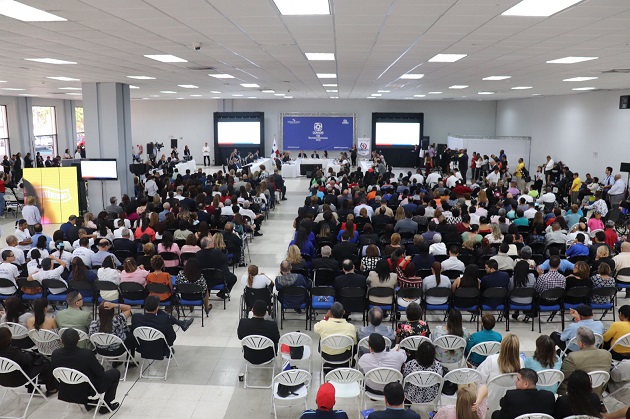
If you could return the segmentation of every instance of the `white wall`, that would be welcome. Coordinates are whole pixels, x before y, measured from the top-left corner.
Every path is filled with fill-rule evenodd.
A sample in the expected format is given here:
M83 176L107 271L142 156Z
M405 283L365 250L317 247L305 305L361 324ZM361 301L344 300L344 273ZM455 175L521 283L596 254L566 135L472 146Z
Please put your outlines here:
M193 157L199 163L203 162L201 150L205 142L213 149L214 136L213 132L213 113L217 111L218 101L214 100L173 100L165 101L131 100L132 141L134 145L142 144L146 151L146 143L151 142L164 143L165 147L160 153L170 155L170 138L183 138L183 141L178 141L178 151L182 152L184 145L188 145L191 150ZM210 157L213 159L213 150Z
M578 171L583 179L586 172L602 178L606 166L612 166L616 174L621 162L629 162L628 144L630 139L630 110L619 110L619 96L629 95L630 91L611 91L591 92L579 94L499 101L497 105L496 135L523 135L532 137L531 161L533 165L543 163L548 154L556 161L561 160L574 171Z

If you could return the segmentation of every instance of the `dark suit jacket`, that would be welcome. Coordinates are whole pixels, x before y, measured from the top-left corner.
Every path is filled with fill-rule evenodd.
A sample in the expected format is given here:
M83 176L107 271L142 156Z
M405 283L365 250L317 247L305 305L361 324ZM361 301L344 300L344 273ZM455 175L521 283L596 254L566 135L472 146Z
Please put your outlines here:
M357 255L358 253L357 245L353 243L347 242L340 242L333 247L332 251L332 255L334 259L338 260L340 257L350 255Z
M156 329L163 333L169 346L172 346L176 338L176 335L169 315L160 309L157 314L158 315L147 313L148 314L137 313L132 316L131 328L132 332L135 328L143 326L151 327ZM144 358L153 359L163 359L163 356L169 353L168 348L164 345L163 341L154 341L156 342L142 343L138 350Z
M401 410L395 409L390 409L386 408L385 410L381 410L372 412L368 417L368 419L420 419L419 414L414 411L410 409L405 409Z
M359 287L365 289L367 288L366 277L362 275L354 273L351 273L342 275L336 277L334 287L335 287L335 291L338 295L341 288L352 287Z
M132 240L121 238L123 239L115 239L113 242L114 248L116 251L119 250L123 250L130 251L132 257L136 257L135 256L137 252L138 245Z
M555 406L555 397L553 393L544 390L528 389L526 390L508 390L505 395L500 401L500 405L501 409L493 413L492 419L513 419L521 415L531 413L541 413L553 415Z
M247 361L253 364L260 364L265 362L274 357L277 351L278 342L280 337L278 327L276 322L259 318L254 318L248 319L240 319L237 331L238 338L241 339L251 335L259 335L264 336L270 339L274 342L274 349L270 348L260 351L253 350L244 346L244 356Z
M26 352L14 346L10 346L0 350L0 357L9 359L16 362L28 375L28 370L32 363L35 354L31 352ZM19 371L15 371L7 375L0 375L0 385L7 387L17 387L25 384L27 380Z
M228 233L224 231L222 233L225 242L229 250L235 249L234 252L239 254L234 254L235 258L241 257L240 256L240 249L242 244L242 240L236 235L233 233Z
M64 347L55 350L52 354L51 361L51 366L53 370L59 367L71 368L79 371L85 374L94 386L98 392L103 392L106 390L102 384L105 372L104 368L98 361L95 355L88 349L76 347L68 348ZM87 384L78 386L59 383L59 399L71 403L85 403L91 394L91 390Z
M326 269L330 269L337 272L339 268L338 262L334 259L330 257L318 257L313 259L311 263L311 270L324 268Z
M225 272L229 272L228 259L224 253L217 249L202 249L196 253L195 257L198 261L201 269L212 268L219 269Z

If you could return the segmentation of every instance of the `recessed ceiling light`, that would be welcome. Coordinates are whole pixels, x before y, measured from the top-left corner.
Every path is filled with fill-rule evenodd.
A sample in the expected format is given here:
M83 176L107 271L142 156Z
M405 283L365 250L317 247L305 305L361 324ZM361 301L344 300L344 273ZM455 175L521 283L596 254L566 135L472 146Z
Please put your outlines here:
M210 91L210 93L216 94L220 94L222 92L218 91Z
M315 61L334 61L335 57L334 53L305 53L305 55L308 60Z
M331 93L338 93L338 90L334 89L329 89L331 90L326 90L326 92Z
M379 90L376 92L381 93L390 93L390 91L388 90Z
M275 93L275 91L273 90L262 90L262 93Z
M127 78L141 80L155 80L155 78L154 77L144 76L127 76Z
M0 90L13 91L23 91L27 89L22 88L3 88Z
M286 96L283 98L287 99L291 99L294 97L292 96Z
M568 56L570 57L566 57L558 59L547 61L545 62L547 63L562 64L571 64L578 63L597 59L600 57L582 57Z
M176 100L182 100L185 98L181 97L177 97L179 98L176 98Z
M18 94L18 96L30 97L34 97L36 95L30 94Z
M199 86L188 84L184 84L186 85L178 85L178 87L180 87L188 89L197 89L198 87Z
M328 0L311 0L307 1L285 0L273 0L276 6L282 15L330 15L330 10Z
M593 87L582 87L578 88L574 88L571 90L577 91L581 91L594 90L597 88Z
M467 85L453 85L448 88L450 89L464 89L470 87Z
M553 15L569 7L582 1L583 0L556 0L552 1L548 0L522 0L522 1L501 14L505 16L518 16L541 17L545 17Z
M160 97L160 95L150 95L150 97L156 98Z
M515 90L524 90L531 89L534 87L530 86L516 86L518 87L513 87L510 89Z
M59 90L82 90L82 88L78 87L61 87L63 88L59 88Z
M496 81L503 80L511 78L511 76L490 76L482 79L482 80L489 81Z
M23 4L13 0L2 0L0 3L0 14L12 18L26 22L40 22L63 21L67 21L67 19L58 16L36 8Z
M194 95L190 95L190 97L202 97L202 95L198 94L192 94Z
M285 94L283 93L275 93L274 96L285 96Z
M217 96L214 96L210 98L214 99L221 99L221 97Z
M317 73L317 77L321 79L332 79L337 77L338 76L334 73Z
M168 54L159 54L157 55L144 55L144 57L161 62L166 63L181 63L188 62L187 60Z
M134 85L130 85L129 88L132 89L139 89L140 87Z
M539 94L535 93L537 94L532 94L532 96L542 96L542 94Z
M569 82L579 82L593 80L598 79L598 77L576 77L572 78L565 79L562 81Z
M254 83L245 83L241 84L241 86L247 88L259 88L260 86L258 84Z
M490 95L495 94L495 92L489 91L481 91L477 93L480 95Z
M420 79L424 77L424 74L416 74L408 73L400 76L400 79L410 79L415 80Z
M367 97L367 99L376 99L376 97L370 96L371 97Z
M235 77L229 74L223 73L221 74L209 74L210 77L212 77L220 79L228 79L235 78Z
M232 94L233 97L243 97L243 95L241 94Z
M374 93L376 94L371 94L371 96L376 97L380 97L383 95L379 93Z
M323 87L336 87L339 85L334 83L332 84L322 84Z
M467 54L438 54L427 61L429 62L439 62L450 63L455 62L467 56Z
M419 98L426 97L426 95L422 94L418 94L413 96L414 97Z
M0 80L0 83L6 83L7 81Z
M250 99L255 99L258 97L252 96L250 96L246 98Z
M43 63L50 64L62 65L66 64L70 65L71 64L78 64L75 62L62 60L50 58L28 58L24 60L30 61Z
M160 91L160 93L167 94L174 94L178 93L174 91L170 91L166 90L168 91Z
M69 95L73 95L77 96L82 95L82 93L70 92L65 94Z
M80 81L80 79L67 77L45 77L48 79L63 81Z
M330 99L339 99L339 97L337 96L331 96Z
M442 94L443 92L438 91L434 91L432 92L428 92L428 94L434 94L432 95Z

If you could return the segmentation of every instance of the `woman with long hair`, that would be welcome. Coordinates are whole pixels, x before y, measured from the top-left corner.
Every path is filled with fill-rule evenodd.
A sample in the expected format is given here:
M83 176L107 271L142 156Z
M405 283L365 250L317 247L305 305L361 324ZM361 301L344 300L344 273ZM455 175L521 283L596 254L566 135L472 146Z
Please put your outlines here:
M527 260L520 260L514 265L513 276L510 278L509 289L511 291L516 288L534 288L536 282L536 278ZM533 297L514 297L510 300L516 304L527 305L532 304ZM518 320L520 312L517 309L512 315L513 320Z
M350 237L348 241L352 243L358 243L359 238L359 234L356 230L353 218L351 219L349 214L347 220L340 230L337 235L337 241L341 241L342 236L344 232L348 232L349 237Z
M394 217L395 221L399 221L405 219L405 211L403 207L401 206L400 205L397 209Z
M378 247L374 244L369 244L366 249L365 256L361 259L361 263L360 267L362 272L368 272L373 270L376 268L376 264L382 259L379 255L379 251Z
M307 263L302 259L300 250L297 245L292 245L288 248L286 260L291 263L292 269L296 270L307 269Z
M456 289L461 288L480 288L480 281L478 277L479 267L475 264L471 264L466 266L464 271L462 275L454 280L452 286L452 290L454 293Z
M94 217L93 213L87 211L84 215L84 221L83 226L88 229L94 230L98 229L94 221Z
M149 273L142 265L138 266L135 260L131 257L129 257L124 260L123 265L123 270L121 274L120 282L134 282L139 284L145 286L146 282L146 278Z
M146 217L142 217L140 221L140 226L135 230L134 234L134 238L136 239L140 239L140 237L144 234L148 234L151 239L151 241L155 241L155 230L151 227L150 226L150 222L148 218Z
M304 227L300 226L297 231L294 239L289 244L289 246L296 245L300 249L300 253L310 255L311 259L315 258L316 254L315 248L309 239L309 231Z
M128 304L123 304L107 301L103 301L98 307L98 319L93 320L90 324L88 330L88 335L90 336L96 333L101 333L112 334L118 337L122 340L133 356L137 346L137 342L127 325L127 320L131 315L131 308ZM96 353L106 356L119 356L125 353L125 348L121 345L112 345L105 347L96 346Z
M172 297L173 293L173 289L171 277L169 273L164 271L165 267L165 262L160 255L156 255L151 258L151 264L153 271L146 276L146 283L148 284L153 283L165 285L169 288L169 292L157 293L150 293L150 295L155 295L159 297L161 301L167 301Z
M181 250L181 254L188 253L196 253L201 250L197 243L198 243L197 236L196 238L195 234L192 233L187 236L186 240L186 244L182 246Z
M204 298L204 310L207 316L212 308L212 304L208 303L209 296L206 279L203 276L199 263L196 258L191 258L186 263L183 270L178 273L176 280L176 286L185 283L191 283L199 285L201 287Z
M456 309L450 309L445 326L437 326L431 336L431 337L434 342L439 336L452 335L461 337L468 341L470 334L467 329L463 326L462 319L462 315L460 311ZM456 362L463 357L465 348L462 348L454 350L447 350L437 347L436 346L437 358L443 363L448 363L448 364Z
M120 282L120 273L117 269L116 262L113 256L107 256L104 260L101 266L97 272L97 276L99 281L107 281L112 282L119 286ZM112 290L110 291L100 291L99 295L103 299L109 301L117 301L119 297L119 294L117 290Z
M25 306L20 298L16 296L11 296L4 301L4 313L0 318L0 323L10 322L19 324L26 327L29 319L33 317L33 313L27 311Z
M605 347L612 348L618 339L626 334L630 333L630 305L623 305L618 308L618 321L614 322L607 331L603 335ZM630 359L630 348L623 346L619 346L611 350L612 358L615 360L621 361L625 359Z
M375 269L369 272L367 279L368 295L372 288L389 288L393 290L398 286L398 279L396 273L391 272L389 264L387 260L381 259L376 264ZM390 297L382 297L370 296L369 299L370 304L379 305L387 305L391 304L392 300Z
M411 302L406 309L406 314L407 320L397 324L396 333L396 343L398 343L405 338L411 336L422 336L429 337L431 333L428 324L422 320L422 309L419 303L415 302Z
M492 223L491 225L490 223L491 234L488 234L487 237L488 239L490 244L499 244L503 242L504 238L503 234L501 232L500 227L497 223Z
M241 282L243 286L252 289L261 289L269 287L271 288L274 286L274 282L266 275L263 273L259 273L259 269L257 265L250 264L247 270L247 274L244 274L241 278Z
M487 400L477 406L476 412L474 409L474 405L476 400L475 387L473 384L474 387L464 386L459 387L457 394L457 400L455 405L446 405L440 408L434 416L433 419L484 419L487 411Z
M170 252L174 253L179 257L181 254L178 244L174 243L173 235L170 231L166 231L162 237L162 241L158 244L157 249L157 254L165 252ZM174 260L170 260L164 261L165 267L175 267L179 265L179 258Z
M554 414L554 418L563 418L571 416L584 415L590 417L601 418L600 410L601 406L600 400L597 394L593 392L590 376L584 370L576 370L567 378L567 394L558 398L556 402Z
M70 281L81 282L87 282L91 287L98 278L96 273L92 270L87 268L84 262L80 257L77 256L72 259L71 264L71 271L68 277L68 284ZM80 291L83 297L92 297L93 293L91 290L85 289Z
M390 237L390 243L386 245L384 249L383 250L383 255L384 257L388 257L392 255L395 251L401 247L401 237L399 233L393 233Z
M70 265L73 257L72 254L72 250L66 249L63 241L56 241L55 246L56 250L50 253L50 255L56 257L65 262L66 266Z
M48 309L48 300L45 298L39 298L33 301L33 310L34 316L30 318L26 321L26 327L30 330L48 330L58 333L58 328L55 317L46 317ZM40 352L44 352L49 353L62 346L60 339L42 343L37 345Z
M441 274L442 270L442 267L440 262L435 261L431 266L432 275L430 275L423 279L422 286L423 294L426 294L427 290L438 287L445 288L451 288L451 284L450 279L446 276ZM448 297L438 297L428 296L425 301L429 304L446 304L448 300Z
M39 258L44 258L49 256L48 245L48 238L44 235L40 235L37 239L34 247L27 253L26 258L28 260L33 260L32 253L36 248L39 252Z
M195 234L196 238L198 242L198 245L203 237L207 237L210 235L208 222L204 221L203 221L198 224L197 228L197 232Z
M560 370L562 365L562 359L556 354L556 346L553 340L547 335L540 335L536 340L536 348L532 357L525 358L525 368L529 368L537 372L543 370L553 369L556 370ZM555 394L558 388L559 384L556 384L551 386L537 386L537 390L548 390Z
M444 374L444 369L441 364L436 358L436 349L431 342L423 341L418 347L415 358L410 360L403 365L402 371L404 378L412 373L421 371L426 372L433 372L443 376ZM407 400L413 403L427 403L432 401L438 396L439 384L429 387L419 387L409 383L404 385L404 390Z

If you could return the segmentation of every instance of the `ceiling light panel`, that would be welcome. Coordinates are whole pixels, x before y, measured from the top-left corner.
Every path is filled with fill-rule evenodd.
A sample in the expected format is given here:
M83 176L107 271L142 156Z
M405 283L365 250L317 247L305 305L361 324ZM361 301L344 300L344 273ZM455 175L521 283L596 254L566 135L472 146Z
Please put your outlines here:
M67 77L46 77L46 78L54 80L63 81L80 81L80 79Z
M59 88L59 90L82 90L82 88L78 87L61 87L63 88Z
M328 0L273 0L281 14L286 16L291 15L330 15L330 10Z
M578 91L583 91L594 90L597 88L595 87L582 87L578 88L574 88L571 90Z
M305 53L306 58L311 61L334 61L335 57L334 53Z
M563 81L568 82L580 82L594 80L598 79L598 77L575 77L573 78L563 79Z
M498 81L508 79L512 77L510 76L490 76L482 79L482 80L487 81Z
M522 0L522 1L501 14L505 16L517 16L540 17L547 17L553 15L582 1L583 0Z
M495 94L495 92L489 91L481 91L477 93L480 95L490 95Z
M50 58L27 58L24 60L30 61L49 64L62 65L71 65L78 64L75 62L62 60Z
M219 79L230 79L235 78L235 77L229 74L224 73L222 74L209 74L210 77L213 77Z
M144 76L127 76L127 78L141 80L155 80L155 78L154 77Z
M453 85L448 88L450 89L464 89L470 87L467 85Z
M332 84L322 84L323 87L336 87L339 85L334 83Z
M524 90L531 89L534 87L530 86L516 86L518 87L513 87L510 89L515 90Z
M547 61L545 62L547 63L560 64L571 64L583 62L597 59L600 57L582 57L568 56L570 57L566 57L558 59Z
M438 54L428 60L428 62L432 62L449 63L455 62L467 56L467 54Z
M183 85L178 85L178 87L180 87L188 89L197 89L198 87L199 86L189 84L185 84Z
M36 8L23 4L13 0L0 0L0 14L11 18L26 22L43 22L66 21L67 19L61 17Z
M416 74L408 73L400 76L400 80L401 79L418 80L424 77L424 74Z
M317 77L321 79L333 79L337 77L338 76L334 73L316 73Z
M241 86L247 88L259 88L260 86L258 84L254 83L245 83L241 84Z
M166 63L183 63L188 62L187 60L168 54L162 54L160 55L144 55L144 57L161 62Z

